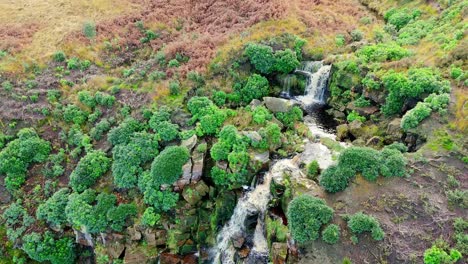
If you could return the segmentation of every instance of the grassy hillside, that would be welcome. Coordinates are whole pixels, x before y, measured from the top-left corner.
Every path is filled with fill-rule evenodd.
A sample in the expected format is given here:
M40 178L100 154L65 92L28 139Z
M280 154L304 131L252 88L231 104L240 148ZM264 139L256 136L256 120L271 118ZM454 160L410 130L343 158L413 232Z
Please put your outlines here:
M387 0L270 0L194 1L190 0L38 1L25 0L0 2L0 263L83 263L89 261L99 263L209 263L218 233L231 216L238 199L276 160L286 158L299 162L297 171L285 171L281 181L272 183L272 197L265 215L265 234L273 263L341 263L463 263L467 253L467 241L468 85L466 37L468 4L466 0L405 1ZM318 61L331 65L326 112L341 144L327 138L317 139L309 130L303 118L309 112L280 100L273 107L262 98L280 96L285 81L303 61ZM321 171L317 162L307 157L306 145L316 143L332 153L333 166ZM244 261L252 249L252 238L245 234L233 243L239 259ZM293 95L303 95L306 82L305 77L294 75ZM252 221L246 231L252 233Z

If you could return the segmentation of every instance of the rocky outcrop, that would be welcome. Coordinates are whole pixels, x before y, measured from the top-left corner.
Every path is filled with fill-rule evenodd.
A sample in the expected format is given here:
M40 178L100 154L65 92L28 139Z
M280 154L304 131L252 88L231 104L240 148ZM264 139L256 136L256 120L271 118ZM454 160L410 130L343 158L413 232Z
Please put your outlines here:
M337 140L341 141L347 138L348 138L349 130L349 129L347 124L343 124L336 127L336 136Z
M185 186L183 191L182 194L183 198L191 205L194 205L201 201L204 196L209 192L209 188L202 180L198 182L190 185Z
M264 97L263 99L266 107L272 112L274 113L283 112L288 112L294 105L294 103L290 100L280 98L272 97Z
M392 141L396 141L401 140L401 139L403 135L403 131L401 128L401 118L395 118L387 125L386 134L388 140Z
M178 181L174 183L174 190L177 191L183 190L185 186L191 184L196 183L201 180L203 173L204 163L207 147L199 147L204 145L206 146L206 142L203 140L197 144L197 136L195 135L190 138L182 142L182 145L186 147L191 151L191 158L187 162L182 168L183 173L182 174Z

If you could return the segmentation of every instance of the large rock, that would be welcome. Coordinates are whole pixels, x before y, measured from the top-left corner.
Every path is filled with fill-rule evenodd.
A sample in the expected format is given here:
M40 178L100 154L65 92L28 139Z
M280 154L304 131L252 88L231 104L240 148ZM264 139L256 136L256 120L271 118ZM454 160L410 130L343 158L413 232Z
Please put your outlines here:
M263 99L267 108L272 112L274 113L281 112L288 112L293 106L294 105L292 101L280 98L272 97L264 97Z
M192 155L193 166L192 167L192 174L190 182L192 183L196 183L201 180L201 178L203 174L204 162L205 152L194 151Z
M127 228L127 232L130 238L130 240L134 241L138 241L141 240L142 236L141 232L134 226L133 227L129 227Z
M255 108L262 105L262 102L261 101L257 99L253 99L250 104L249 104L252 109L256 109Z
M349 131L355 138L358 138L362 136L364 132L363 125L363 123L362 122L358 120L355 120L348 125Z
M347 124L343 124L336 127L336 134L337 140L341 140L339 141L346 139L348 137L349 129Z
M186 186L185 187L182 193L183 198L191 205L195 205L209 192L209 188L202 180L194 184Z
M269 155L270 155L269 151L264 151L266 152L259 153L255 152L251 154L251 161L250 161L252 168L256 169L254 170L266 169L268 168L270 163L270 159Z
M403 135L403 131L401 128L401 118L394 118L387 126L387 128L386 133L388 138L393 141L397 141L401 139Z
M377 136L373 136L373 137L369 139L366 143L366 146L381 146L383 142L383 139L381 137Z
M261 141L262 139L261 135L256 131L242 131L241 133L248 138L253 142L257 143Z
M197 142L198 139L196 135L193 135L193 136L187 139L182 141L181 144L181 145L186 147L189 151L193 151L192 150L195 146Z
M160 263L163 264L178 264L182 263L180 257L174 254L168 253L162 253L160 256Z
M94 247L94 242L92 237L91 234L82 232L74 229L75 236L76 240L75 242L84 246L90 247Z

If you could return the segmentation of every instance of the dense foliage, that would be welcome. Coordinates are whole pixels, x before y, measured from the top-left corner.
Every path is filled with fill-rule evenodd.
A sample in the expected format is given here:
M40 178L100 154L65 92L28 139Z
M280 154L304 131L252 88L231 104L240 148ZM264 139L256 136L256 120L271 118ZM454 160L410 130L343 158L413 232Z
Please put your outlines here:
M339 156L337 165L332 165L323 172L320 177L320 184L329 192L336 192L344 190L348 185L358 172L366 179L370 181L375 181L379 175L386 177L390 177L394 176L401 177L405 176L406 159L400 151L400 150L394 147L386 147L380 152L371 148L363 147L350 147L343 151Z
M75 169L70 175L70 180L69 184L76 192L81 192L95 184L98 179L105 173L107 172L111 164L111 160L107 157L105 153L101 151L90 151L80 160Z
M360 234L364 232L370 232L373 239L377 240L381 240L383 239L385 234L380 226L380 224L377 219L372 216L364 214L365 213L359 212L355 214L350 216L348 222L348 226L351 230L353 233Z
M47 158L51 150L50 143L40 138L34 130L30 128L26 128L20 130L17 134L17 139L14 140L8 143L5 148L0 151L0 175L6 175L5 181L5 185L10 191L18 189L25 181L28 167L33 163L44 162Z
M22 249L28 254L30 258L40 262L48 261L53 264L73 263L76 257L74 244L73 239L68 237L64 237L59 239L55 239L51 233L47 232L43 235L34 232L24 236Z
M301 244L315 240L319 237L319 231L322 225L326 224L332 219L334 211L333 209L326 205L324 200L306 195L302 195L295 198L290 202L287 210L288 226L294 240Z
M163 184L167 184L172 185L182 174L182 167L188 160L190 156L187 148L180 146L172 146L164 149L154 160L151 166L151 176L155 186L159 186Z
M68 202L68 197L70 193L69 189L63 188L56 192L46 201L38 206L36 213L37 219L41 220L45 220L48 224L54 227L60 227L67 223L65 212L65 208Z
M322 238L325 242L329 244L333 244L337 243L340 237L340 228L339 226L334 224L329 224L322 232Z

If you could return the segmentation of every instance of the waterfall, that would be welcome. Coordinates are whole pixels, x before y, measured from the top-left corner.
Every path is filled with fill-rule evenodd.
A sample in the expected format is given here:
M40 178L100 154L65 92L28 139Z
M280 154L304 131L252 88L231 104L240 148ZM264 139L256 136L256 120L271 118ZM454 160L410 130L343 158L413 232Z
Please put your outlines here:
M304 62L301 67L296 70L295 73L304 75L307 79L307 84L305 90L304 96L297 96L296 99L301 102L306 106L314 104L325 104L325 94L331 70L331 65L323 65L323 61L313 61L311 62Z
M253 246L249 255L250 263L267 263L269 252L267 240L265 234L265 214L268 208L268 204L271 198L270 185L273 178L282 178L285 172L289 171L292 175L301 171L295 163L290 159L283 159L276 162L271 168L268 173L265 174L263 183L259 185L252 191L248 193L243 197L239 199L232 216L228 223L224 226L217 236L217 242L216 246L213 250L214 260L214 264L233 264L237 263L235 259L236 250L233 245L232 241L240 237L245 237L246 233L246 228L245 223L248 217L257 215L257 222L254 233L253 240Z
M282 179L285 173L293 177L300 179L305 177L302 172L297 163L297 158L291 159L283 159L276 161L265 175L263 181L250 191L246 192L238 201L230 220L223 227L216 237L216 246L210 250L211 260L216 264L257 263L268 263L268 257L269 253L268 244L265 233L265 216L268 212L268 205L272 196L270 192L270 184L273 179ZM304 62L294 73L307 76L307 84L304 95L293 98L300 101L306 106L324 104L325 100L324 96L327 88L327 84L331 69L331 65L323 65L323 61L313 61L309 62ZM334 162L332 157L333 153L324 145L320 142L319 138L327 138L334 140L335 136L324 129L314 117L308 116L304 121L317 140L306 144L304 153L298 156L300 160L309 162L313 159L318 161L321 169L325 169ZM244 239L248 237L246 223L255 216L256 224L250 249L249 255L244 261L236 259L236 254L237 250L234 244L238 247L244 243ZM291 88L297 80L297 76L291 75L287 75L283 80L283 91L282 96L291 98Z
M298 80L297 82L297 77L293 74L289 74L285 76L284 77L281 81L282 85L282 91L280 95L280 97L284 98L288 98L288 99L293 97L291 90L291 88L297 86Z

